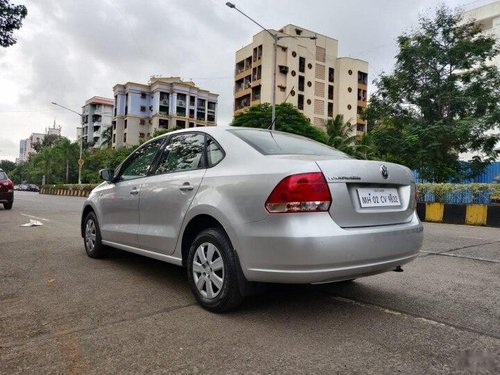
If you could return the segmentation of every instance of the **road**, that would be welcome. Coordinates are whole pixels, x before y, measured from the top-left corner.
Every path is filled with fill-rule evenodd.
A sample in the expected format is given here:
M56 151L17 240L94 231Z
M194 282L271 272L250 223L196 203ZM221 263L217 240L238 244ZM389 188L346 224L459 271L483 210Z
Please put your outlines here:
M393 272L357 280L353 283L315 286L274 286L264 294L247 299L240 309L232 313L217 315L205 311L197 305L188 287L184 269L157 261L118 251L106 260L94 260L86 257L79 231L79 217L83 198L49 196L17 191L14 206L10 211L0 209L0 374L62 374L213 373L292 374L375 373L431 374L436 373L500 373L500 229L425 223L425 242L421 255L401 273ZM19 227L31 219L40 220L45 225L37 227Z

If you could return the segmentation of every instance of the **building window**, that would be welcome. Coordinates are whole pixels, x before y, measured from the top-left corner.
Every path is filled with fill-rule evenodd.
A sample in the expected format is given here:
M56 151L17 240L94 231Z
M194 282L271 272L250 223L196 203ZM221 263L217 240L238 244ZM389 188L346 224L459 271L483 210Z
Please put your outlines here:
M307 104L310 105L312 103L310 99L307 99Z
M141 98L144 99L146 98L146 93L145 92L141 92Z
M352 73L352 70L348 70L348 74L351 75L352 75L353 71Z
M161 115L168 115L169 111L169 93L161 92L160 92L160 96L159 111Z
M332 83L334 82L334 70L333 68L329 68L328 71L328 81Z
M296 76L296 72L293 70L292 69L291 74L294 78Z
M169 121L166 119L159 119L159 128L162 129L168 129Z
M303 57L299 57L299 72L304 73L305 71L305 64L306 66L305 58Z
M189 103L190 107L194 107L195 105L196 100L195 96L190 96L190 101Z
M127 129L128 123L127 119L125 119L124 122L124 129Z
M357 113L358 115L362 115L363 113L363 107L361 106L357 106Z
M252 88L252 101L260 100L261 94L261 86L259 85L257 86Z
M196 125L192 122L189 122L189 128L194 128L195 126Z
M369 74L359 71L358 72L358 83L362 84L367 85L368 75Z
M333 104L334 103L330 102L329 101L327 110L328 112L328 117L333 117Z
M363 124L357 123L357 131L362 132L366 131L365 130L365 124Z
M366 90L358 89L358 101L366 101L367 97L367 92Z
M352 107L349 103L349 105L347 105L347 109L350 110L352 109Z
M141 133L143 132L139 133L139 138L143 139L144 137L145 139L145 133Z
M146 112L146 106L140 106L140 111L142 112Z
M202 99L198 99L197 104L196 118L201 121L205 121L205 116L206 112L205 108L206 104L206 100Z
M178 93L177 95L176 112L178 116L182 116L182 117L186 116L186 94L180 94Z
M128 92L125 97L125 115L128 114Z
M352 92L352 88L350 87L348 87L348 92L351 93Z
M294 51L292 51L292 57L296 57L297 55L298 54Z
M140 125L145 125L145 119L140 119Z
M298 96L298 102L297 107L299 110L303 110L304 108L304 95L300 94Z
M333 85L329 85L328 88L328 98L329 100L333 100L334 98L334 87Z
M176 129L184 129L185 127L185 121L181 120L176 120Z
M123 142L126 143L127 141L127 133L124 133L123 136Z
M300 91L304 91L305 84L305 80L304 76L300 75L298 79L298 90Z

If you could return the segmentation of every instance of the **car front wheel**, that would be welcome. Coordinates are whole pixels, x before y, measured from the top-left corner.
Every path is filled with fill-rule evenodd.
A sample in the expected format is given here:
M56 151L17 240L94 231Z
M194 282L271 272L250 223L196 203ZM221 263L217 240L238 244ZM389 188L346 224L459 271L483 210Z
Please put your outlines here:
M4 209L8 210L12 209L13 205L13 200L6 203L3 203Z
M89 212L85 218L84 223L84 243L86 252L89 257L94 258L101 258L107 255L106 252L106 247L102 243L99 225L96 216L94 212Z
M203 231L199 234L192 243L189 252L187 264L189 284L195 297L202 307L210 311L217 312L224 312L234 308L243 300L239 289L237 259L233 250L230 242L226 235L222 230L216 228L212 228Z

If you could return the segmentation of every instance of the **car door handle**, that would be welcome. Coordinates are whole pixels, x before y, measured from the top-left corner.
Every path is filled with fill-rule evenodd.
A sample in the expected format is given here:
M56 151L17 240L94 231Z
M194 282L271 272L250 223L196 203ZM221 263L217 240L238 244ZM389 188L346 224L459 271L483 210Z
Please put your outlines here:
M131 195L135 195L139 194L139 190L138 190L135 188L133 188L130 192Z
M178 188L182 191L190 191L194 189L194 187L188 182L186 182Z

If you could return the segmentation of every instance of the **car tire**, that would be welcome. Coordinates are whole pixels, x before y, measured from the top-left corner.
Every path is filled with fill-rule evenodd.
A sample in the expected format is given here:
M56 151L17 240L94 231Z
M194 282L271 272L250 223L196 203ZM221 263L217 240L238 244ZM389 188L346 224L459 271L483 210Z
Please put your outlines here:
M243 298L240 292L238 281L238 276L239 268L237 264L238 260L227 236L221 229L211 228L200 232L192 243L188 253L187 266L188 278L191 289L196 299L201 306L207 310L214 312L225 312L233 309L240 304Z
M13 205L13 200L6 203L3 203L4 209L8 210L12 209Z
M107 254L107 250L106 246L102 244L102 240L101 236L100 229L96 216L94 212L89 212L85 218L83 226L84 244L87 255L91 258L104 258Z

